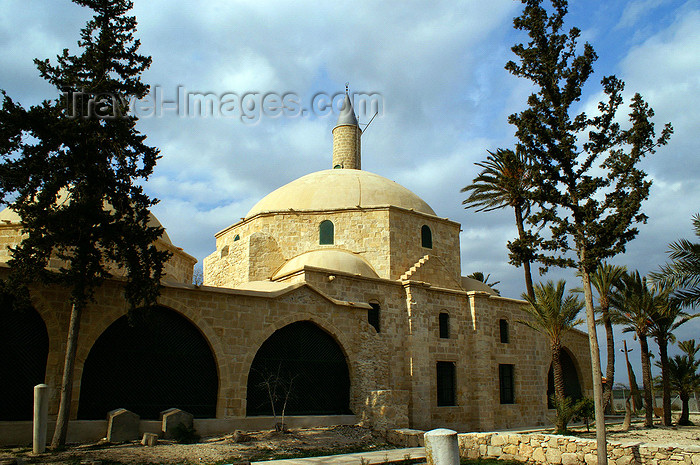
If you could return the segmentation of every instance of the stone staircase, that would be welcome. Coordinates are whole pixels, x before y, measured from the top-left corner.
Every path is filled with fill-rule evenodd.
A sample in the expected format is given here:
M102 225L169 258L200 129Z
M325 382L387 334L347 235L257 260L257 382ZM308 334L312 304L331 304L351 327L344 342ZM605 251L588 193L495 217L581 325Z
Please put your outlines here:
M415 272L430 259L430 255L426 255L421 258L402 275L399 279L401 281L408 281Z

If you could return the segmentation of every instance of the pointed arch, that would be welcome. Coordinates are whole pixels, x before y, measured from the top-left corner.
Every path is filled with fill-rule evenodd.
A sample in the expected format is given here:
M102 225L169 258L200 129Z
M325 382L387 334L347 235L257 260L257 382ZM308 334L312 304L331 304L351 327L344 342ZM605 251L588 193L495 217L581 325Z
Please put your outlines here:
M161 411L174 407L187 411L199 418L215 418L219 383L217 366L211 347L201 331L188 319L174 310L160 306L147 311L131 325L126 314L113 322L99 337L91 348L83 367L78 412L78 419L103 419L108 411L117 408L126 408L138 414L144 419L157 419Z
M564 378L564 389L565 397L569 397L573 400L577 400L583 397L580 374L574 355L565 347L562 347L560 358L562 366L562 371ZM552 401L554 394L554 383L553 366L550 362L547 377L547 404L550 409L554 408Z
M303 320L291 323L275 331L259 348L250 367L247 381L246 416L272 415L274 403L275 412L280 412L286 401L285 415L321 415L350 413L350 376L347 359L343 350L334 337L312 321ZM275 393L270 399L271 392Z

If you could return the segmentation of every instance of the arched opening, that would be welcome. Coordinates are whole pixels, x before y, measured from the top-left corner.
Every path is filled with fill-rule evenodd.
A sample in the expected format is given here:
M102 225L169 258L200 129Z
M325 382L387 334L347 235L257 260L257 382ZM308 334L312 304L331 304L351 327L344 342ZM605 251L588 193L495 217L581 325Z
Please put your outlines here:
M311 321L300 321L288 325L276 331L265 341L257 352L250 369L247 387L247 416L273 415L273 403L276 414L280 414L284 406L286 415L326 415L351 413L349 406L350 380L345 356L335 339Z
M31 420L33 416L33 387L38 384L44 383L48 355L49 341L48 333L44 321L35 309L30 307L22 310L13 309L12 300L4 294L1 298L0 313L0 398L0 421L18 421Z
M103 419L109 411L118 408L125 408L138 414L143 419L158 419L161 411L174 407L188 412L199 418L212 418L216 416L216 406L218 387L218 378L216 362L208 343L197 327L177 312L161 307L157 307L134 316L134 324L130 324L127 316L120 317L105 330L92 347L85 362L82 377L78 414L78 419Z
M334 244L334 227L333 223L329 220L325 220L320 223L319 228L319 245L330 245Z
M564 389L565 397L570 397L573 401L582 398L582 392L577 370L573 360L567 350L562 349L560 353L560 359L562 366L562 371L564 379ZM554 406L552 400L555 393L554 384L553 366L551 363L548 374L548 386L547 390L548 408L553 410Z
M432 249L433 245L432 238L432 234L431 230L427 225L423 225L421 229L421 241L422 247Z

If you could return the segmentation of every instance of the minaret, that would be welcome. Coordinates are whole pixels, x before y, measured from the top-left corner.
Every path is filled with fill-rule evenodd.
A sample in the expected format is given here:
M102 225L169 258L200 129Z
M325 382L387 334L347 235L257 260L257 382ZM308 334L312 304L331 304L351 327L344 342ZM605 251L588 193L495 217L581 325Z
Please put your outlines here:
M346 84L346 92L344 102L336 125L332 132L333 136L333 159L332 164L333 168L352 169L361 169L361 154L360 145L361 131L353 109L351 100L348 94L348 88Z

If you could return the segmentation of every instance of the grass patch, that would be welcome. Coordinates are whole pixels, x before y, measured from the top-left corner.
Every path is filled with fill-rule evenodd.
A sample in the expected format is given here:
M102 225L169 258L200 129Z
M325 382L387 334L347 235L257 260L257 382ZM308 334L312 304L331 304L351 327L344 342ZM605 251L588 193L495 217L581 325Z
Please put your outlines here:
M299 458L338 455L393 449L397 447L387 444L380 445L353 445L333 448L303 449L297 449L282 451L268 450L270 451L257 451L244 459L253 461L277 460ZM220 461L210 465L219 465L231 462ZM233 461L241 461L240 457Z

